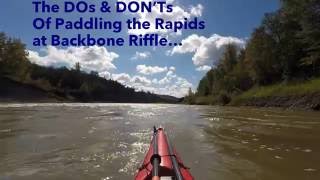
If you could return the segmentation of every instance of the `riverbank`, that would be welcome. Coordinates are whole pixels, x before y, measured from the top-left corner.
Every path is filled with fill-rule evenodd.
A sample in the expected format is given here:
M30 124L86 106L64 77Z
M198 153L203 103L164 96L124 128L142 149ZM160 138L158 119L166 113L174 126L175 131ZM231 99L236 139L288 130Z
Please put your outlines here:
M194 97L193 104L204 105L215 105L220 104L220 105L243 106L270 107L279 107L293 109L318 110L316 111L320 111L320 79L316 79L301 83L279 84L268 86L260 87L256 87L249 90L239 95L231 97L224 95L216 96L198 97Z
M32 85L28 84L24 84L13 80L8 78L0 77L0 84L1 82L0 91L0 102L7 102L5 103L14 102L54 102L67 101L67 99L62 97L60 97L42 89Z
M28 81L24 82L18 81L13 78L5 77L0 76L0 102L5 103L35 103L33 102L42 103L71 102L92 103L163 103L176 104L181 102L181 99L175 97L141 92L133 92L130 94L116 92L112 91L112 92L105 91L100 93L97 97L101 97L100 99L96 98L87 97L83 96L80 92L76 90L59 88L53 87L41 81Z
M302 83L296 84L289 84L287 85L283 84L279 84L265 87L254 88L248 91L233 99L230 104L233 105L256 106L261 107L277 107L294 108L305 109L320 110L320 79L315 79L310 81Z

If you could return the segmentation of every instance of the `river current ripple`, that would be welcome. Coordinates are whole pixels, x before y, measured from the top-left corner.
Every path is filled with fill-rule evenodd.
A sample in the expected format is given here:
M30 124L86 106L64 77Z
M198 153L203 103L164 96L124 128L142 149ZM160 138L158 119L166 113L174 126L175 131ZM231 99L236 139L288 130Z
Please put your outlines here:
M23 179L78 179L85 179L102 180L117 179L121 180L132 179L144 156L149 146L153 124L165 128L178 152L196 179L243 180L287 180L320 179L320 113L300 111L286 111L279 109L266 109L244 108L197 106L150 104L0 104L0 180Z

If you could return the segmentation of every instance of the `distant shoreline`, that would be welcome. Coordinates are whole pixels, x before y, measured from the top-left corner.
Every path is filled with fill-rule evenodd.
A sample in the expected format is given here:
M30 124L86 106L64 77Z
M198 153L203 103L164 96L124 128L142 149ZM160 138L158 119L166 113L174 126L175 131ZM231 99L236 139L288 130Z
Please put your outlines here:
M0 84L1 82L0 91L0 103L150 103L148 104L155 103L161 103L174 104L178 103L182 100L174 97L159 95L155 95L159 101L153 100L139 100L135 101L134 99L127 99L129 100L122 99L118 101L111 100L95 101L77 99L77 98L69 96L64 97L59 95L52 91L47 91L35 86L30 84L26 84L4 77L0 77Z
M232 98L228 103L222 103L221 97L207 96L193 97L193 102L184 104L203 105L222 105L239 107L237 106L262 107L277 107L291 109L311 110L320 111L320 91L318 91L320 79L317 79L306 83L294 85L277 85L265 87L255 88L252 89ZM160 102L127 101L122 100L120 101L83 101L59 96L51 92L48 92L37 87L27 84L23 84L7 78L1 77L0 81L2 85L0 88L0 102L3 103L72 103L139 103L156 104L160 103L171 104L178 104L182 100L172 99L172 101ZM307 87L309 88L302 88Z

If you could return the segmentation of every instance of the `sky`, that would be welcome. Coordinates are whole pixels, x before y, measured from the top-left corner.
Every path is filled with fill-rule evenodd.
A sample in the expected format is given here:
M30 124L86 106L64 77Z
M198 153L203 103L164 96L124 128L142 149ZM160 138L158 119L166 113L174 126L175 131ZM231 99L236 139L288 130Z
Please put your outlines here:
M180 97L185 96L189 88L196 89L200 79L218 62L226 44L233 43L237 45L239 49L245 47L247 41L255 27L259 26L265 13L272 12L279 8L279 0L166 0L174 5L173 13L161 14L156 6L149 14L141 13L93 14L87 13L81 14L77 13L39 14L34 13L32 0L2 0L0 4L0 30L13 37L20 38L27 46L29 53L29 60L39 65L59 67L64 66L72 69L76 62L80 62L83 71L97 71L101 77L116 80L127 86L146 91ZM205 21L206 28L202 30L184 30L177 33L170 31L159 31L152 28L148 30L132 31L125 29L119 33L106 30L91 31L85 30L80 31L76 30L35 30L32 25L33 19L40 16L45 17L50 16L73 20L77 20L80 16L86 18L93 16L101 16L107 20L114 21L124 21L129 18L135 17L140 20L153 21L155 17L161 17L166 20L180 21L184 18L198 18ZM182 46L172 47L100 47L96 46L88 47L33 47L33 38L38 36L56 34L67 37L72 37L79 33L84 34L88 33L103 37L126 37L131 34L157 33L173 42L182 42ZM51 3L57 2L61 5L62 1L47 0L46 2ZM109 0L109 3L114 3L118 0ZM95 0L96 4L103 0Z

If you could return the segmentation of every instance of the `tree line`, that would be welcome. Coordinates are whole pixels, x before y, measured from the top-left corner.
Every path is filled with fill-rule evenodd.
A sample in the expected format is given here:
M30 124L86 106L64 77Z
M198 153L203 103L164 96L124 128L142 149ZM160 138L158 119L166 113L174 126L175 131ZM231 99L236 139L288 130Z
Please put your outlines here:
M96 101L103 102L142 102L146 103L157 102L164 102L175 103L179 100L172 97L155 95L149 92L138 92L134 89L123 85L115 81L99 77L98 73L93 71L88 73L81 71L81 63L76 63L73 69L69 69L65 67L60 68L48 67L44 67L31 63L28 59L28 54L26 50L26 46L18 39L8 37L5 33L0 33L0 77L8 78L17 82L33 86L41 89L63 100L70 100L86 102Z
M239 50L234 44L230 44L225 47L225 51L220 59L219 64L213 67L201 80L195 94L191 90L186 98L187 103L194 103L195 97L207 96L211 96L215 97L215 101L225 104L230 102L232 97L250 89L256 86L265 86L277 83L284 83L305 81L320 76L320 0L281 0L281 8L275 12L265 14L263 19L261 25L254 30L244 49Z

